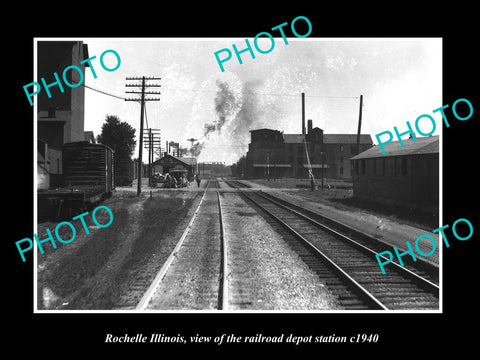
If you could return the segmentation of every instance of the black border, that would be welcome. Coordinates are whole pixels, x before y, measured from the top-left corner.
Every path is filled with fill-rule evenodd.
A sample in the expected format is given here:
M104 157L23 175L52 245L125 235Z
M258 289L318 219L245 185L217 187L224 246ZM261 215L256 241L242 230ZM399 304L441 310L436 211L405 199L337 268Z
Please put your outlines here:
M392 353L417 354L422 350L431 355L440 349L461 346L464 351L476 344L470 325L475 309L475 259L478 248L478 215L473 210L475 187L469 180L476 178L476 124L479 110L478 92L473 83L479 79L475 53L476 47L474 8L459 3L445 9L443 5L423 9L404 3L386 4L382 7L344 4L332 9L319 3L294 9L291 4L265 4L263 9L243 3L214 5L200 4L196 9L185 3L181 11L159 3L151 5L117 5L104 11L93 5L79 4L71 10L45 7L20 11L21 21L13 27L19 31L6 40L4 60L8 83L4 95L4 107L9 111L5 118L7 145L4 149L6 207L4 227L6 231L2 252L7 265L3 272L8 283L4 297L8 336L5 342L10 349L20 351L27 346L42 352L59 354L60 348L68 349L68 354L101 354L93 350L106 350L109 354L131 350L140 352L154 350L161 354L167 348L177 351L187 348L199 354L204 350L225 352L231 350L237 352L244 348L253 354L260 349L269 351L328 350L350 350L372 354L387 348ZM466 242L451 241L451 247L444 250L444 314L128 314L33 314L33 259L27 257L27 263L20 262L14 242L33 233L33 196L31 180L33 176L33 108L26 102L22 86L33 80L33 37L184 37L228 37L235 36L249 38L300 15L308 17L314 27L310 37L443 37L444 101L439 106L452 103L459 98L468 98L474 106L474 117L464 122L453 120L449 129L444 127L443 160L443 224L451 224L458 218L468 218L476 230L473 237ZM367 333L380 334L380 341L376 344L346 345L330 344L313 344L295 347L289 344L277 345L234 345L221 346L210 344L185 346L153 344L103 344L106 333L122 334L157 333L213 336L232 333L243 336L260 333L271 336L283 333L299 335L351 335ZM4 34L12 34L11 25L3 23Z

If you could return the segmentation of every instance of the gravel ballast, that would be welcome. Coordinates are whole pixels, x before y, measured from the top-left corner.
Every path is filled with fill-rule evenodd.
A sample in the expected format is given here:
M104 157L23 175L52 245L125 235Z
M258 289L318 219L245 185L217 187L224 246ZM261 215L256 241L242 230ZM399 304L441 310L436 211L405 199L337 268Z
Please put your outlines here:
M230 301L230 310L323 310L342 309L337 300L322 283L318 276L310 269L271 226L238 194L230 194L224 193L222 197L222 206L225 222L224 226L227 242L229 295Z

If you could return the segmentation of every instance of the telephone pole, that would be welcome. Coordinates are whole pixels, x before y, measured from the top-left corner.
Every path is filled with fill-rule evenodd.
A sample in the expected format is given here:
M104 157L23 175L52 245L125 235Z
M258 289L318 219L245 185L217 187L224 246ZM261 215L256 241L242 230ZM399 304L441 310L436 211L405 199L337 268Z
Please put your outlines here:
M147 134L144 134L144 147L149 150L149 165L148 169L149 183L150 188L152 186L153 168L152 168L154 160L154 154L157 152L154 150L159 150L160 148L161 137L160 136L160 129L155 129L149 128L145 130L147 130Z
M141 80L141 83L131 84L126 83L125 87L131 87L140 88L141 91L126 91L126 93L136 94L140 94L140 99L136 98L126 98L125 101L140 101L141 106L140 115L140 124L139 147L138 168L137 191L137 196L139 196L141 192L142 163L143 136L143 129L144 109L146 101L160 101L160 98L146 98L145 95L159 95L161 92L149 92L145 91L146 88L155 87L161 87L157 84L147 84L146 82L149 80L161 80L161 78L149 77L141 76L143 77L126 77L127 82L132 80L136 81Z
M358 127L357 138L357 152L356 150L357 156L360 152L360 141L361 127L362 115L363 99L363 95L360 95L359 115Z

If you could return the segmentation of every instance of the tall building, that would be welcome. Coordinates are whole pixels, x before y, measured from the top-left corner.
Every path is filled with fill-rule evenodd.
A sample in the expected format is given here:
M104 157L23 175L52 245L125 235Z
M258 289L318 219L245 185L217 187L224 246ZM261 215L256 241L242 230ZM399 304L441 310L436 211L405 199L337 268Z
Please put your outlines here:
M347 179L352 179L350 158L357 154L357 134L324 134L323 130L317 127L313 128L313 121L308 119L308 127L305 133L305 142L303 134L285 134L281 131L269 129L250 130L251 140L247 154L247 178L274 178L279 177L308 178L308 169L312 170L314 177L318 178L322 176L322 168L324 178ZM370 135L364 133L360 138L360 152L372 147L373 143Z
M57 186L61 180L62 168L62 144L72 142L85 141L84 126L84 110L85 90L84 86L70 87L63 83L63 72L66 67L74 65L81 69L84 75L86 64L79 63L89 57L87 45L80 41L40 41L37 43L38 49L37 56L37 71L38 77L37 82L41 83L40 79L44 78L47 85L52 84L49 89L51 97L48 97L47 91L42 88L36 98L38 115L37 129L38 139L38 165L41 169L37 173L49 174L49 185L53 187ZM66 77L70 84L76 84L80 81L78 72L71 70L66 72ZM54 84L56 80L54 73L56 73L62 83L63 93L58 85ZM39 188L45 188L45 183L39 184Z

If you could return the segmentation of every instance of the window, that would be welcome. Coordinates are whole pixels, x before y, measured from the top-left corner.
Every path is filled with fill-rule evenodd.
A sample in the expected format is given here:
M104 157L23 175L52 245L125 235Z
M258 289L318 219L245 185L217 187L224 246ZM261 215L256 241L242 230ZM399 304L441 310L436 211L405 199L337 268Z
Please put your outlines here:
M343 145L340 145L340 152L343 152L344 150L344 149Z
M402 175L407 175L407 158L403 157L402 160Z

